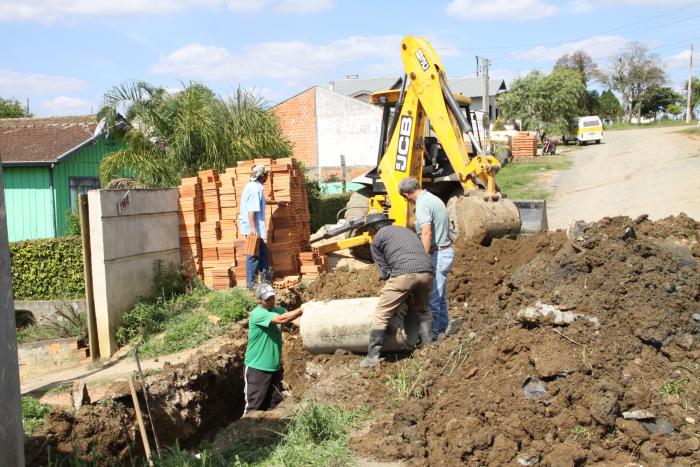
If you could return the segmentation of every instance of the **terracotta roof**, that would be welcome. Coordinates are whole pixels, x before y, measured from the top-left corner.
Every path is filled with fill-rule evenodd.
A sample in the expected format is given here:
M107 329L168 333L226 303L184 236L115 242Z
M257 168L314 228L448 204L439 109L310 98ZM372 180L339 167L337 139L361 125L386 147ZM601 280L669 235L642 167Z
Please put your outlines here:
M3 164L15 164L19 165L44 164L55 163L60 156L65 155L75 148L92 139L98 122L95 116L81 116L37 118L0 119L0 158Z

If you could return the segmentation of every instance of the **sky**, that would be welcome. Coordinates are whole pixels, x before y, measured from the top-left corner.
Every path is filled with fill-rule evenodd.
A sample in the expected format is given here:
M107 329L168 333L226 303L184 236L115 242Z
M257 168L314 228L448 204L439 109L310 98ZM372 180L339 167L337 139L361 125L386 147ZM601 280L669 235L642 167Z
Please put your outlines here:
M490 77L505 79L507 83L531 70L549 71L559 55L583 49L605 70L611 56L623 49L629 41L640 41L663 61L670 85L678 90L688 77L689 45L695 41L695 77L700 75L700 0L564 0L401 0L0 0L0 97L21 99L36 116L81 115L98 111L105 91L129 80L140 80L178 90L191 81L203 83L225 96L240 87L253 90L272 106L312 86L328 86L328 82L352 75L363 77L401 76L400 41L407 34L427 37L440 56L449 77L475 75L475 55L491 59Z

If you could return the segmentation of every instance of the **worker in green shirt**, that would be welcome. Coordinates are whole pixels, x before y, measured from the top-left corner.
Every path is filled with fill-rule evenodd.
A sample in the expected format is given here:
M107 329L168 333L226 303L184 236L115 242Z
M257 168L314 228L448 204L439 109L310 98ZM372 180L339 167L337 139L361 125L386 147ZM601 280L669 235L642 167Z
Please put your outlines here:
M248 341L245 356L244 390L245 400L244 414L251 411L272 409L282 401L282 368L281 361L282 345L280 325L294 320L302 315L302 308L288 312L284 308L276 306L275 290L270 284L264 283L257 287L255 293L258 304L250 313Z

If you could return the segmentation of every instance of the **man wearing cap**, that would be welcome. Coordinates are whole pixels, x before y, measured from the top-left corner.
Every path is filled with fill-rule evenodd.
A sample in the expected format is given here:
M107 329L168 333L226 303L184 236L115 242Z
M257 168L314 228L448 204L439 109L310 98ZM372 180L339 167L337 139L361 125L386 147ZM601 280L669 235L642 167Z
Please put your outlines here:
M282 345L280 325L294 320L302 315L302 308L288 312L284 308L276 306L275 291L270 284L263 283L257 287L255 294L259 304L250 312L248 340L245 356L244 390L245 404L244 413L257 410L266 410L274 408L282 399L282 370L281 361Z
M430 308L433 318L433 329L434 339L447 331L449 321L447 301L447 276L452 266L454 259L454 252L449 234L449 216L446 208L441 199L429 192L421 189L421 185L416 178L406 177L399 182L398 189L400 194L411 204L415 206L415 227L426 253L430 255L435 276L430 299Z
M410 293L413 297L413 311L418 316L418 333L424 346L432 341L432 317L428 309L428 300L433 280L432 263L430 257L424 250L420 240L413 231L406 228L392 225L394 219L389 219L383 214L377 213L367 215L366 224L372 237L371 252L381 279L386 280L373 315L367 357L360 363L361 367L373 366L380 362L379 356L384 343L385 335L390 319L397 313Z
M246 185L242 195L239 222L241 233L247 236L254 236L260 238L257 255L250 255L246 257L246 286L252 287L257 283L270 281L269 260L269 254L266 244L267 233L265 215L266 204L286 204L282 202L277 202L265 199L263 185L267 181L269 173L266 167L262 165L256 165L252 171L250 181Z

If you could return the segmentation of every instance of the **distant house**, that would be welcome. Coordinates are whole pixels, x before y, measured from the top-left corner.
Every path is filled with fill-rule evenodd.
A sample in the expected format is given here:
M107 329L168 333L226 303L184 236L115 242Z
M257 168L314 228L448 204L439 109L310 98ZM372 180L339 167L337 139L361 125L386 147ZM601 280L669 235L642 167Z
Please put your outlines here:
M119 141L107 136L94 116L68 117L0 119L0 159L3 169L4 193L9 237L10 241L52 237L65 235L68 229L67 216L70 211L77 208L77 195L99 187L99 164L105 156L122 146Z
M363 174L376 165L382 115L381 108L362 101L318 87L312 87L276 105L272 110L276 115L283 133L294 145L294 157L301 161L309 170L309 175L324 181L333 175L340 176L341 154L345 160L348 179Z
M367 102L373 92L390 89L395 89L401 87L401 79L396 77L389 77L385 78L355 78L330 81L329 90L340 94ZM453 93L461 94L470 97L472 101L471 110L482 110L483 90L483 79L479 77L463 77L461 78L448 78L450 87ZM505 80L500 79L489 79L489 117L492 121L499 116L500 112L497 106L496 96L506 90Z

